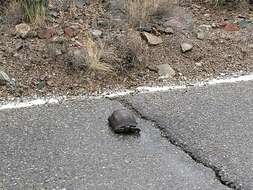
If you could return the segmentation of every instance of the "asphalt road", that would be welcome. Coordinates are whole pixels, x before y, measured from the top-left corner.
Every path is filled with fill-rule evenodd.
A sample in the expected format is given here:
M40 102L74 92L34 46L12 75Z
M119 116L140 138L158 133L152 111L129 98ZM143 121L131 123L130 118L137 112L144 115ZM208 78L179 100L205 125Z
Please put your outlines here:
M169 140L193 157L198 162L202 163L206 166L213 169L221 182L234 189L253 190L253 82L240 82L240 83L216 85L215 86L195 87L185 90L180 90L163 93L158 93L134 96L125 99L126 104L133 109L137 110L142 117L153 121L159 126L161 130L165 132Z
M0 111L0 118L0 189L16 190L45 189L74 190L93 190L117 190L121 189L138 190L164 190L168 189L175 190L179 189L182 190L224 190L229 189L216 179L215 174L212 170L197 163L193 160L185 153L175 146L169 143L166 138L161 138L160 132L151 122L139 119L139 125L142 129L141 136L122 136L113 134L109 129L107 125L107 119L114 109L123 108L117 101L103 100L88 100L79 102L69 102L58 105L52 105L23 109Z
M0 111L0 189L15 190L45 189L68 190L82 189L109 190L119 189L134 190L144 189L155 190L225 190L232 189L253 190L253 184L253 114L252 104L253 100L253 82L245 82L243 83L231 84L202 87L195 87L185 90L170 91L165 93L143 94L125 97L121 99L111 100L103 99L97 100L71 101L55 105L49 105ZM107 126L107 117L117 108L129 109L134 112L138 118L139 126L142 130L140 136L123 136L113 134Z

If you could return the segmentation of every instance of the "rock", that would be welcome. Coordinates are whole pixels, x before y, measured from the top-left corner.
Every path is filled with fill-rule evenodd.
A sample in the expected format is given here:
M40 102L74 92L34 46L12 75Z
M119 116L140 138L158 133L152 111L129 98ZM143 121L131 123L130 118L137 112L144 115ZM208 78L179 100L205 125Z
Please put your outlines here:
M248 47L252 49L253 49L253 44L249 44Z
M147 41L149 45L158 45L162 43L163 42L161 37L156 36L148 33L146 32L142 32L141 34L143 38Z
M238 31L239 29L240 28L236 25L237 24L227 23L224 28L224 30L228 31L232 31L230 32L234 31Z
M204 25L200 25L198 28L199 31L205 31L207 32L213 27L210 25L203 24Z
M64 32L65 36L71 38L75 37L78 33L77 29L76 29L72 27L66 27L65 29L64 27Z
M99 30L93 29L95 30L91 30L92 35L96 37L101 37L103 33L101 32L103 31Z
M87 2L87 0L74 0L75 6L81 9L82 9Z
M31 29L29 25L24 23L20 23L22 24L19 24L15 26L16 34L17 35L22 38L26 38Z
M123 110L118 110L114 111L110 117L108 119L110 128L116 133L126 134L135 133L139 133L140 131L140 129L135 126L137 126L137 122L134 115L130 112L127 110L121 109Z
M18 58L20 58L21 57L19 53L14 53L13 57Z
M202 62L196 62L195 65L199 67L202 67L203 66Z
M64 29L64 32L65 36L70 37L71 37L71 38L75 36L74 31L72 28L68 27Z
M183 42L185 43L181 43L181 49L183 53L187 52L191 50L192 50L193 46L192 44L187 43Z
M11 82L11 78L3 71L0 70L0 85L5 85Z
M238 21L239 27L239 28L244 29L249 28L253 28L253 20L243 19L242 19Z
M175 70L168 64L162 64L157 66L158 70L158 72L161 78L173 78L176 74Z
M203 40L205 37L205 33L203 32L198 32L197 35L197 39Z
M54 36L56 32L54 28L50 27L51 28L44 28L39 30L37 35L39 35L37 36L41 39L49 39Z
M166 34L174 34L174 30L170 27L167 27L164 32Z
M216 23L212 23L211 26L213 28L218 28L218 25Z
M205 15L204 13L204 17L211 17L211 14L210 13L206 13Z
M59 12L55 10L50 10L48 14L53 17L56 18L59 16Z

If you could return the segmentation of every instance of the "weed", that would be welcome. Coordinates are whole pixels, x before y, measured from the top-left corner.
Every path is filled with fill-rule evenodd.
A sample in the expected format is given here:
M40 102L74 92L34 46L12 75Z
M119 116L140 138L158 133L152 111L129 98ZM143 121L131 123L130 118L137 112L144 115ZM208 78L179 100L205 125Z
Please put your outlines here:
M101 43L100 48L97 44L92 38L89 34L85 34L84 38L84 42L87 53L86 62L87 60L88 66L91 70L98 71L102 71L107 72L112 71L112 69L110 65L103 63L100 62L100 59L103 55L104 45L102 45Z
M214 6L217 6L215 7L223 5L225 1L226 0L211 0L212 2L213 5L214 3Z
M130 23L133 25L138 25L149 20L151 15L154 13L157 8L159 4L159 0L125 0L125 9L127 10L129 18Z
M46 9L48 4L48 0L19 0L21 4L21 6L23 10L25 19L29 22L33 23L34 24L41 24L44 22L46 13Z

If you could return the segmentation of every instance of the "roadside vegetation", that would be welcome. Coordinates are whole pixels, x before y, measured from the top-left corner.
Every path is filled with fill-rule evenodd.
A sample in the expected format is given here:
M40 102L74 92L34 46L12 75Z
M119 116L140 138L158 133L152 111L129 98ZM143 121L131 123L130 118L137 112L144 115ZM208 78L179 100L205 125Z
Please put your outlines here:
M84 91L93 92L122 85L129 88L145 84L150 84L164 82L181 82L218 76L222 73L233 73L242 70L248 71L252 69L253 42L252 38L253 16L251 9L253 0L210 0L204 1L194 0L87 0L77 3L73 0L0 0L0 31L0 84L6 84L0 86L0 97L11 95L18 96L34 93L62 93L79 94Z

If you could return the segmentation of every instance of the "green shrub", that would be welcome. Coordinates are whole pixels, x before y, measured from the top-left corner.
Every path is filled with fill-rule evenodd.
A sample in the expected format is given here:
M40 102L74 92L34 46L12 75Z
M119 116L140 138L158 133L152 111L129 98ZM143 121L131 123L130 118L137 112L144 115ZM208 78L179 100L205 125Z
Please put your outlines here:
M21 6L23 10L25 18L27 21L35 24L39 24L43 23L45 18L47 5L48 5L48 0L20 0Z

